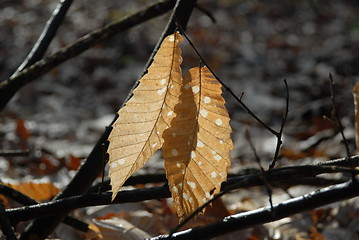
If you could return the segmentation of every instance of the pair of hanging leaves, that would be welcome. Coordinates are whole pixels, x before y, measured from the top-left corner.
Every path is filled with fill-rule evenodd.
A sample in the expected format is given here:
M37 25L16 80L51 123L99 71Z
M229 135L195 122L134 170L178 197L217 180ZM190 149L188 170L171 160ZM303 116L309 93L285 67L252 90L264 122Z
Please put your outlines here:
M230 165L230 150L234 149L230 134L229 116L225 106L225 102L221 95L221 85L206 67L191 68L183 79L181 69L182 58L179 44L183 39L179 33L175 33L164 39L147 73L139 81L139 85L133 92L133 96L118 113L119 117L113 125L112 131L109 137L109 145L108 150L110 167L109 172L114 199L123 183L149 159L158 149L162 148L166 173L172 195L180 221L220 191L221 183L226 180L228 169Z

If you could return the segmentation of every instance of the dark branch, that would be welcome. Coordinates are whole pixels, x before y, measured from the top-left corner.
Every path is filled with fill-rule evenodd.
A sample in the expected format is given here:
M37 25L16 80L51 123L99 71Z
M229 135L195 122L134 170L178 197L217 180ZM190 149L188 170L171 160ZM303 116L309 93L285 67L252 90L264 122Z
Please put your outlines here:
M30 197L8 186L1 184L0 185L0 194L1 194L23 205L27 206L34 205L38 204L38 202ZM68 224L70 226L74 227L74 228L84 232L87 232L89 228L88 229L88 224L82 221L70 216L66 216L64 220L64 223Z
M77 208L92 206L104 205L131 202L138 202L153 199L167 198L170 197L170 193L167 184L166 186L149 188L123 191L120 191L114 201L111 201L111 195L113 194L108 192L96 194L89 194L81 196L75 196L57 200L47 203L43 203L35 205L11 209L6 210L7 215L11 221L21 221L33 219L34 217L38 217L47 216L59 213L64 211L67 212Z
M45 27L39 38L24 61L21 64L12 76L13 77L26 68L30 66L41 59L45 53L48 47L52 40L55 36L57 31L66 15L67 12L73 1L74 0L61 0L58 5L54 11L51 17L47 22Z
M245 136L246 134L246 139L247 139L254 155L258 166L259 166L263 181L265 187L267 192L270 205L271 209L273 209L272 192L272 190L269 183L268 182L264 168L263 168L259 157L251 139L249 131L246 128ZM274 214L274 211L271 212Z
M189 39L180 23L178 21L178 26L180 30L183 35L187 40L192 48L200 59L203 64L208 67L209 70L213 75L221 84L225 89L239 104L242 108L260 124L266 129L274 135L277 136L279 132L277 132L270 127L265 123L258 117L246 106L242 100L243 93L240 98L218 77L206 62L203 58L190 39Z
M147 8L129 16L90 33L81 38L76 42L63 48L56 53L46 58L39 61L28 67L15 76L10 77L10 78L0 82L0 111L5 107L8 102L15 94L19 89L28 83L36 79L67 60L76 56L87 50L91 47L111 37L120 32L123 32L150 19L165 13L175 5L175 0L169 0L167 1L157 3Z
M28 156L30 152L28 149L26 150L0 150L0 156L5 157L23 156Z
M334 88L334 82L332 74L329 74L330 88L331 94L332 110L332 114L335 120L336 125L343 139L343 143L344 143L347 155L349 157L351 156L347 139L346 139L343 129L344 131L344 128L341 121L337 111L336 108L336 104Z
M285 86L286 90L286 106L283 118L282 119L280 129L277 135L276 134L277 140L276 148L272 163L270 164L269 169L270 169L274 168L276 163L278 159L280 148L282 144L282 135L283 131L287 118L289 110L289 92L288 85L286 79L284 79Z
M167 185L164 186L124 191L120 191L114 201L111 203L111 193L88 194L81 196L68 197L51 202L18 208L10 209L6 210L8 216L11 221L22 221L58 213L65 212L79 208L91 206L103 205L130 202L138 202L153 199L167 198L171 196ZM280 168L265 172L268 183L274 186L279 184L281 186L286 185L290 186L302 183L300 182L306 183L310 178L322 173L353 172L358 174L359 170L352 169L347 167L333 166L328 166L321 164L323 165L310 165ZM255 174L236 177L231 178L226 182L222 184L222 192L214 197L216 197L226 191L226 192L241 188L245 188L253 186L263 186L263 173L259 172ZM351 158L354 165L359 165L359 156L356 156ZM339 159L332 162L340 163L340 162L348 164L346 159Z
M273 206L273 208L276 213L275 218L273 218L272 212L270 207L266 207L250 211L229 216L220 221L202 227L198 227L175 233L171 236L158 236L150 239L152 240L167 239L175 240L186 239L209 239L223 234L248 228L256 225L270 222L284 218L302 212L326 205L332 203L355 197L359 195L359 185L355 182L350 182L352 181L333 186L309 193L299 197L288 200Z
M7 216L5 212L5 208L2 201L0 201L0 228L2 232L5 236L7 240L17 240L17 237L16 237L13 229Z
M143 71L142 76L146 74L149 67L153 61L154 57L159 49L161 44L165 38L169 35L173 34L176 30L177 29L176 20L177 16L180 16L178 20L182 25L185 29L187 25L193 9L196 3L196 0L189 0L185 1L181 0L177 0L174 9L170 18L165 28L154 49L151 54L151 55L146 64ZM136 81L124 102L125 103L132 97L132 93L137 86L138 85L138 81Z

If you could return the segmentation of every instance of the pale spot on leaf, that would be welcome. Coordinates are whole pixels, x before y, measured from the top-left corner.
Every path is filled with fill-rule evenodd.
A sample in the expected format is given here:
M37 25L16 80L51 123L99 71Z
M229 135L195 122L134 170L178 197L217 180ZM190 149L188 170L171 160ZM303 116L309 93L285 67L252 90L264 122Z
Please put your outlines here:
M175 165L179 168L182 166L180 165L182 164L178 163Z
M219 161L223 158L221 156L217 154L217 155L214 156L214 159L218 161Z
M176 149L172 149L171 151L172 155L176 157L177 155L178 157L178 151Z
M158 94L161 95L166 91L167 87L165 87L157 91Z
M204 143L202 141L198 140L197 143L197 147L204 147Z
M189 199L189 195L186 193L184 193L183 196L184 199L188 201Z
M168 39L168 41L173 42L174 42L175 38L174 34L173 36L172 34Z
M194 182L187 181L187 184L193 189L197 188L196 187L196 183Z
M219 143L222 144L223 144L223 140L220 140Z
M115 162L112 162L111 167L113 168L115 168L119 165Z
M195 158L196 157L196 153L193 151L191 151L191 158Z
M216 178L217 177L217 173L213 171L212 173L211 171L211 176L212 178Z
M211 102L211 98L206 96L205 98L204 96L204 103L208 104L209 103Z
M155 148L157 145L157 143L153 143L155 144L152 144L152 148Z
M201 111L200 109L200 113L202 117L206 118L208 116L208 112L206 110L202 109Z
M194 94L198 93L200 89L199 86L194 86L193 85L192 90Z
M221 123L223 123L221 119L216 119L215 123L219 126L223 124Z
M202 165L202 161L200 161L199 160L198 165Z
M163 85L165 85L166 81L166 79L162 79L161 81L160 79L160 84Z
M174 192L178 193L178 190L176 186L174 186L173 189Z
M173 111L169 111L167 114L167 116L172 116L173 115Z

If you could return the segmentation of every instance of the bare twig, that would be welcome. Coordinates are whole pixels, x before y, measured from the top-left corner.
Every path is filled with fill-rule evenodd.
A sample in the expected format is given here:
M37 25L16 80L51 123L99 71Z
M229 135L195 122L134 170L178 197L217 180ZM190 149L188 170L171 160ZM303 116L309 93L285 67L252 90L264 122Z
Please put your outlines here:
M200 59L203 64L208 67L209 70L213 75L221 84L230 95L239 103L242 108L260 124L266 129L274 135L277 136L278 132L274 130L265 123L250 110L244 103L241 98L242 98L243 94L242 94L240 98L218 77L206 62L201 55L192 42L186 34L185 31L178 21L178 23L177 24L181 33L187 40L192 48Z
M47 203L40 203L40 204L23 207L10 209L5 210L7 215L11 221L16 221L29 220L34 218L52 215L63 211L67 212L74 209L83 207L113 204L123 203L130 202L138 202L153 199L167 198L171 196L167 184L166 186L131 190L120 191L114 201L111 201L111 194L113 193L108 192L91 194L87 194L82 196L74 196L57 200Z
M56 214L60 212L65 212L83 207L112 204L131 202L138 202L153 199L167 198L171 196L167 185L164 186L123 191L120 191L114 201L111 201L111 193L108 192L96 194L88 194L81 196L73 196L46 203L6 210L7 213L11 221L21 221ZM301 180L306 184L309 177L324 173L351 172L358 174L359 170L337 166L313 165L307 165L303 166L280 168L265 172L268 183L274 186L279 182L281 186L288 184L288 185L301 184ZM212 200L208 201L204 207L208 206L213 200L221 196L226 192L231 191L235 189L256 186L261 186L264 184L262 174L263 173L259 172L255 174L231 178L226 182L222 184L222 192L214 196ZM359 156L356 156L352 159L355 164L359 166ZM340 159L332 162L340 162L345 163L344 159Z
M197 9L203 13L207 16L209 17L212 22L213 23L215 24L216 23L216 19L212 13L210 11L198 4L196 4L195 8L196 6L196 10Z
M145 66L143 71L142 76L146 74L149 67L153 61L154 57L159 49L162 42L167 36L172 34L176 31L177 27L176 22L177 16L179 16L177 21L179 21L185 29L192 13L192 11L196 3L196 0L186 0L188 1L177 0L177 1L171 16L163 32L149 58ZM133 86L131 90L126 98L124 102L125 103L132 97L132 93L137 86L139 82L140 81L136 81Z
M332 114L334 118L337 128L339 131L343 139L343 143L345 147L346 151L347 157L350 157L351 156L349 148L348 142L343 131L344 129L344 128L341 121L337 111L336 110L336 103L334 89L334 82L332 74L330 72L329 76L330 86L331 95L332 109Z
M331 93L332 111L332 117L334 118L335 124L342 137L344 146L345 146L347 157L349 163L352 169L353 168L354 168L350 158L351 154L350 155L349 145L344 133L344 128L341 121L337 111L336 109L336 105L334 89L334 82L332 74L330 72L329 76L330 88ZM355 181L356 180L355 175L353 172L351 176L353 181Z
M289 110L289 92L288 85L286 79L284 79L285 86L286 90L286 106L285 110L281 123L280 129L278 133L276 135L277 139L277 143L275 152L272 163L270 164L269 169L273 169L278 159L278 157L281 145L282 145L282 135L283 131L287 118Z
M38 204L38 202L30 197L10 187L3 184L0 184L0 194L1 194L25 206L34 205ZM66 216L63 222L68 225L74 227L74 228L84 232L87 232L89 228L88 229L88 224L75 218L71 216Z
M145 174L141 175L138 175L132 176L127 179L123 185L124 186L132 186L138 184L157 183L162 183L167 181L165 174ZM93 186L91 188L88 192L88 193L92 193L99 192L99 189L101 190L100 192L102 192L107 191L111 189L110 184L110 179L106 178L104 181Z
M163 2L159 2L145 9L126 17L123 19L114 22L102 28L96 30L84 36L74 43L63 48L54 54L39 61L24 69L15 76L10 77L10 78L0 82L0 111L5 107L8 102L21 87L36 79L67 60L76 56L87 50L91 47L111 37L120 32L125 31L150 19L165 13L175 5L175 0L170 0Z
M28 156L30 152L31 151L27 149L25 150L0 150L0 156L5 157L23 156Z
M249 131L246 128L245 135L245 136L250 145L251 148L253 152L257 163L260 169L262 176L263 182L267 192L271 209L273 210L272 192L272 191L268 182L265 171L261 164L260 159L257 153L252 141L251 140ZM275 213L276 212L272 211L272 214L275 215Z
M240 230L281 219L289 216L325 205L339 201L355 197L359 195L359 185L355 182L350 181L345 183L336 185L309 193L302 196L291 199L275 205L273 207L276 213L275 220L272 216L270 207L266 207L254 210L225 217L224 219L209 225L194 228L175 233L170 236L163 235L151 238L150 240L156 240L165 239L169 240L202 239L208 239L231 232Z
M0 227L2 232L5 236L7 240L17 240L17 237L16 237L13 229L7 216L6 217L5 208L2 201L0 199Z
M348 172L352 173L354 169L348 168L343 168L335 166L325 166L325 168L321 168L324 166L306 165L308 166L301 166L289 167L278 169L271 170L267 172L261 172L253 175L236 177L229 179L224 183L222 185L222 191L209 200L198 208L188 216L180 223L176 227L172 229L169 235L171 236L173 234L186 224L187 222L199 213L205 208L211 204L217 199L229 192L236 189L251 186L259 186L265 184L269 185L270 184L278 182L281 183L281 187L285 184L284 180L285 181L296 179L303 179L303 177L314 176L324 173L331 173L339 171L342 172ZM263 176L264 174L267 182L264 181ZM355 172L359 172L359 170L355 170Z
M40 60L43 56L48 48L48 47L52 40L55 36L58 29L66 15L67 12L73 1L74 0L61 0L49 20L47 22L44 29L39 38L24 61L21 64L12 76L13 77L26 68L31 65Z

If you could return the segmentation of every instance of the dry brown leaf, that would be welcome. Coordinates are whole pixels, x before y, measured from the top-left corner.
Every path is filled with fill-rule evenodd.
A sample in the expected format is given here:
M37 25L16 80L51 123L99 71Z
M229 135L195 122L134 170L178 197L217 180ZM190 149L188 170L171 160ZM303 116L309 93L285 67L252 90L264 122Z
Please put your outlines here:
M174 108L178 102L178 97L176 97L182 84L182 78L180 65L182 62L181 51L178 44L184 39L178 32L165 38L146 74L139 81L139 85L133 92L134 95L118 113L119 117L113 125L112 131L108 139L110 141L108 150L110 167L109 172L113 193L112 198L113 200L126 179L145 164L145 162L163 145L163 131L167 129L173 117L175 117Z
M18 119L16 122L16 132L19 137L24 141L27 141L30 136L30 134L28 130L25 125L25 120L21 119Z
M216 80L207 67L200 68L191 68L183 81L179 98L179 103L174 110L176 116L170 124L172 126L164 132L163 157L164 155L166 173L172 195L173 200L176 206L178 215L181 220L187 216L220 191L221 183L226 180L227 175L227 171L230 165L230 152L233 148L233 144L230 137L231 129L229 123L230 118L225 107L225 102L221 95L221 84Z
M28 182L26 183L16 184L2 183L30 197L39 202L44 201L48 201L50 200L60 192L60 190L51 183L38 183Z
M353 89L354 103L355 120L355 124L356 140L356 145L357 153L359 153L359 82L357 82L354 87Z

